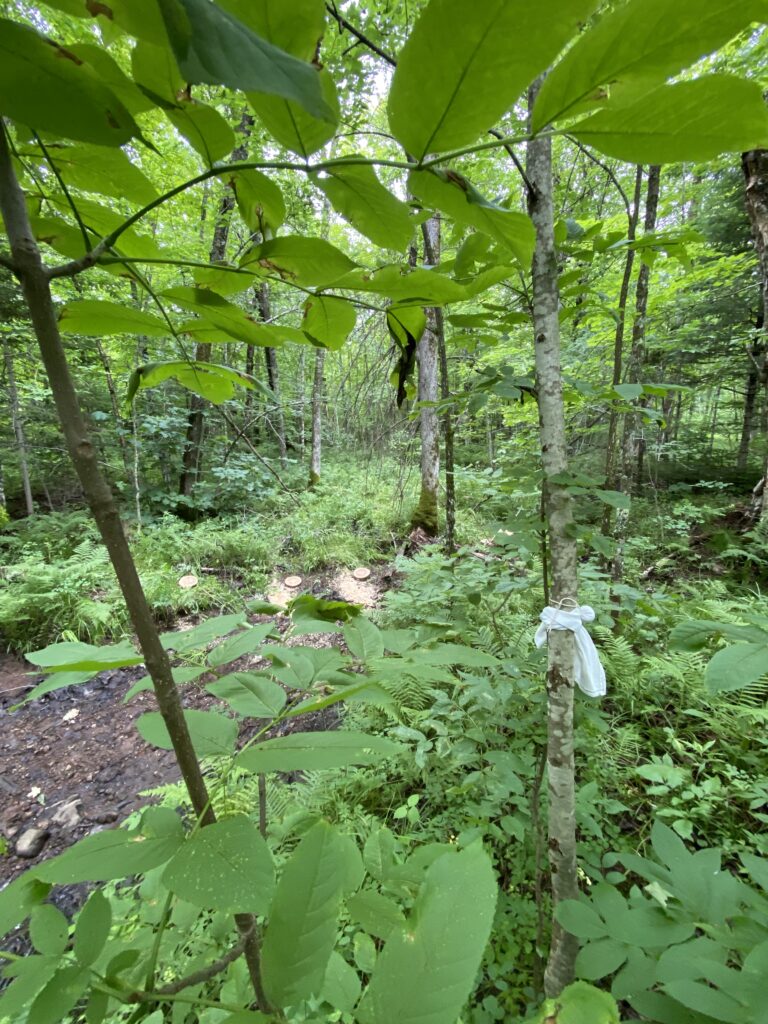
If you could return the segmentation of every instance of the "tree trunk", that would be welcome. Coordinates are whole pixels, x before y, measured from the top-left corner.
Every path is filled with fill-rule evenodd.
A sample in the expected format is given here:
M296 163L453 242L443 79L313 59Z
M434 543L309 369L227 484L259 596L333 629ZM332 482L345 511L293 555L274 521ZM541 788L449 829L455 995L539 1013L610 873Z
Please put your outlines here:
M13 431L16 439L20 472L25 503L26 514L30 516L34 515L34 506L30 481L26 439L16 384L13 355L11 347L8 341L4 339L3 346L4 358L8 382L9 401Z
M202 464L206 401L201 395L191 394L189 398L186 442L182 460L182 470L179 483L179 495L190 498L202 473ZM225 260L232 214L235 204L235 194L229 186L224 186L225 190L220 200L209 257L211 263L221 262ZM199 362L211 361L212 344L200 342L196 346L194 359ZM230 157L230 162L234 163L245 160L247 156L247 144L245 140L241 145L235 148ZM249 136L252 121L250 115L243 113L238 130ZM204 222L206 210L205 194L200 221Z
M103 367L111 404L117 439L126 476L126 480L132 476L127 443L123 428L122 417L120 413L119 401L108 356L100 340L97 338L96 345L98 354Z
M577 601L577 557L571 496L566 488L550 479L568 470L560 356L558 269L555 246L551 139L544 134L528 142L527 176L532 186L529 196L529 212L536 230L536 244L533 262L533 319L541 449L544 474L551 574L550 604L570 606ZM549 634L547 683L548 715L547 761L549 796L548 843L553 907L578 895L576 849L574 744L573 731L574 669L575 650L573 633L554 629ZM545 993L552 998L573 980L578 941L553 918L551 946L545 972ZM530 90L529 105L532 109L542 78Z
M742 166L745 178L746 204L759 261L760 273L762 327L763 332L762 353L759 369L760 384L765 392L765 401L768 402L768 300L768 149L759 149L742 154ZM764 482L760 512L760 519L768 518L768 436L763 437L763 478Z
M440 464L440 447L438 414L434 406L421 407L419 416L421 445L421 484L419 501L411 516L411 524L414 529L421 529L428 537L437 537L439 524L438 499ZM439 333L442 327L442 318L435 307L427 308L427 326L417 348L418 380L418 401L435 403L438 399L438 379ZM434 216L423 226L425 241L425 254L430 262L439 260L440 244L440 223L438 217Z
M638 275L635 296L635 315L633 323L631 348L626 375L626 383L639 383L645 358L645 336L650 277L650 267L644 262ZM634 437L638 416L633 412L625 416L621 458L621 468L617 488L627 495L631 493L637 469L641 463L644 440ZM644 230L646 234L655 230L659 202L661 170L658 165L649 166L646 194L646 204L644 222ZM624 547L628 525L628 509L618 509L616 516L615 530L616 550L613 561L612 578L616 583L623 579Z
M77 396L59 331L47 273L29 222L24 196L16 179L4 129L0 124L0 207L16 271L19 278L71 460L79 478L87 502L109 555L135 631L147 671L152 680L159 710L169 734L180 770L196 815L204 827L216 821L200 765L194 750L168 656L160 641L160 636L142 587L113 495L101 470L96 450L90 438ZM245 956L258 1005L263 1010L269 1009L260 976L260 944L253 914L237 914L235 918L240 933L246 937Z
M279 375L276 349L267 346L264 350L268 385L274 396L274 402L272 410L275 423L269 417L270 410L267 410L267 423L275 435L278 445L281 468L287 468L287 448L285 428L285 419L281 399L279 381ZM267 324L271 319L271 308L268 282L263 282L259 287L257 293L257 300L262 320Z
M612 384L614 388L621 383L623 368L623 347L626 324L626 310L636 251L630 247L627 252L619 298L617 322L614 341ZM614 401L610 409L605 466L606 488L611 490L616 488L616 446L619 415ZM639 164L636 169L633 203L628 213L627 237L630 242L635 240L639 214L643 172ZM613 520L613 510L611 506L606 505L603 511L602 531L606 535L610 534Z
M455 546L455 512L456 508L455 487L454 424L453 412L447 402L450 397L450 383L445 336L443 309L437 306L434 310L435 332L437 339L440 376L440 396L446 404L442 417L444 450L446 502L445 506L446 518L446 548L449 554L453 553ZM436 223L435 227L431 228L432 222L421 225L427 262L435 267L439 264L441 239L439 215L433 218Z
M312 398L312 429L311 452L309 475L309 486L313 487L320 481L321 469L322 441L322 412L323 390L323 374L326 352L324 348L317 348L316 353L313 393Z

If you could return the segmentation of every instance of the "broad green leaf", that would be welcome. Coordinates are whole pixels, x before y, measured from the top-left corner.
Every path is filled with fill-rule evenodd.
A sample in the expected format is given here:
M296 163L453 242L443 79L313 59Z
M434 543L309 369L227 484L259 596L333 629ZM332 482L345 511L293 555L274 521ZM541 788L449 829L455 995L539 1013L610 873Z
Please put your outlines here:
M133 117L153 108L153 103L123 71L119 65L103 46L92 43L75 43L68 46L68 50L83 61L89 64L103 83L111 89Z
M182 685L195 680L206 671L205 667L189 666L179 666L172 669L172 675L173 681L177 686ZM153 690L154 686L152 679L147 675L138 680L126 692L123 698L123 703L127 703L134 697L140 693Z
M358 1010L358 1020L363 1024L451 1024L457 1019L471 991L491 929L497 897L497 887L490 860L478 844L460 852L440 857L427 870L413 910L403 929L392 933L378 959L369 985Z
M219 329L231 338L248 344L260 346L279 347L282 341L279 333L269 326L255 322L247 312L207 288L195 288L179 286L167 290L162 294L181 307L197 313L203 317L203 321ZM182 330L186 330L189 325L183 325Z
M369 874L379 882L384 882L390 873L394 865L395 841L393 834L388 828L384 827L374 832L366 839L363 852L364 864Z
M195 751L199 757L228 755L234 751L239 726L236 721L216 712L195 710L186 710L184 714ZM160 712L147 712L136 720L136 727L145 741L162 749L173 750L171 739Z
M360 268L347 273L333 281L334 287L357 291L381 294L397 301L410 300L414 302L418 301L426 305L441 306L451 302L462 301L469 297L468 290L450 278L436 271L422 268L412 269L405 265L387 265L375 271Z
M717 652L707 665L705 673L706 686L710 693L728 692L740 689L754 683L768 673L768 644L739 643L727 647Z
M59 314L59 327L62 332L102 337L108 335L125 333L158 337L168 336L169 329L166 323L153 315L133 308L127 305L98 300L83 299L68 303Z
M114 645L95 646L78 641L69 641L51 645L38 651L26 653L26 660L47 672L68 671L66 672L101 671L141 664L143 659L127 641Z
M126 396L126 402L130 405L138 391L155 387L172 378L188 390L200 395L215 404L220 404L231 399L236 395L238 387L243 387L249 390L260 390L257 382L243 372L215 364L195 361L172 361L174 362L148 364L136 369L131 376Z
M662 82L722 45L753 21L763 20L768 12L765 0L678 0L671 5L668 0L631 0L616 7L601 18L596 25L584 33L546 79L536 100L533 117L533 130L537 131L584 100L591 100L600 86L614 87L633 79Z
M5 935L28 916L31 910L42 902L48 894L50 886L44 883L33 873L27 872L7 884L0 892L0 935Z
M563 990L556 999L547 999L534 1024L549 1024L552 1020L559 1024L620 1024L619 1009L611 995L582 981L576 981Z
M326 69L320 69L317 75L322 97L329 114L322 118L314 117L297 103L272 96L248 93L246 97L251 107L271 136L282 146L306 159L323 147L335 134L340 112L340 104L335 84Z
M10 709L13 710L48 693L70 686L79 685L90 680L100 670L93 669L81 672L56 671L36 686L16 705Z
M259 743L238 755L237 761L240 766L252 772L313 770L379 763L383 758L396 755L402 749L399 745L383 737L364 734L359 732L338 730L330 732L297 733L271 739Z
M266 914L269 908L274 889L274 868L269 848L254 824L245 816L236 816L203 828L190 837L176 854L163 872L162 881L176 895L194 905L224 912Z
M207 660L209 665L213 667L219 667L237 659L256 650L268 636L277 632L273 623L262 623L242 630L218 644L209 654Z
M145 810L140 828L130 831L119 828L88 836L58 856L41 864L34 869L36 877L46 882L61 884L107 881L145 872L166 862L184 842L184 836L182 824L177 814L168 808L155 807Z
M136 204L145 205L157 198L158 194L154 186L139 168L126 155L121 149L104 146L94 146L85 144L67 145L61 142L49 142L46 146L62 178L66 184L85 191L123 199ZM42 153L34 147L24 147L19 154L42 162Z
M29 954L17 961L3 968L3 979L12 979L11 984L0 992L0 1020L16 1021L22 1019L22 1011L48 982L61 963L60 957L46 957Z
M670 647L674 650L699 650L706 646L707 642L715 635L721 635L735 641L739 641L768 644L768 633L753 626L741 626L713 620L694 620L681 623L674 627L670 634Z
M426 329L426 315L422 306L406 306L398 305L387 308L387 327L394 340L403 348L417 345Z
M264 276L273 276L300 286L324 287L332 284L354 269L356 264L338 249L326 241L318 238L305 238L298 236L282 236L265 242L251 249L241 262L242 266Z
M87 0L46 0L47 5L71 15L83 18L92 18L102 31L117 24L121 29L137 38L153 41L164 36L163 24L158 7L157 0L109 0L109 2L87 2Z
M356 970L348 964L340 954L334 951L329 960L320 997L322 1002L328 1003L336 1009L346 1013L351 1013L359 998L361 990L361 983Z
M88 987L91 979L89 970L78 965L61 967L47 983L33 1001L26 1019L27 1024L56 1024L64 1018L77 1003Z
M403 251L407 249L413 235L414 225L409 206L397 198L381 184L371 166L365 165L345 167L341 165L331 167L312 177L314 184L322 190L338 213L362 234L381 247Z
M657 820L652 827L651 838L653 849L660 861L670 869L683 868L687 871L691 865L691 857L682 840L676 833L661 822Z
M545 11L523 0L487 0L470 8L463 0L431 0L416 24L399 57L388 100L389 123L396 138L416 158L470 144L507 112L537 75L547 67L597 5L596 0L551 0Z
M110 903L101 890L96 890L91 895L78 916L74 936L74 950L77 960L84 966L89 966L97 959L105 945L109 936L112 920L112 913Z
M486 667L492 667L499 664L499 659L489 653L470 647L459 644L445 643L438 643L431 647L423 648L419 651L412 651L406 656L412 659L435 665L452 665Z
M280 189L270 178L256 170L246 170L233 173L229 181L234 190L239 211L246 224L251 230L260 232L263 236L270 232L275 233L286 218L286 208Z
M580 977L591 981L603 978L619 969L626 961L630 948L611 939L602 939L583 946L576 959L576 974Z
M229 704L236 713L249 717L260 718L271 718L280 713L286 702L286 694L283 688L270 680L249 672L239 672L226 675L206 687L208 691Z
M354 307L344 299L322 296L313 296L305 302L302 323L302 330L311 342L319 347L334 350L341 348L354 328L356 321L356 313Z
M287 713L287 717L294 717L304 714L316 712L340 702L358 699L362 701L369 700L377 704L386 703L391 703L391 697L383 688L367 680L362 683L344 686L335 692L323 697L312 697L298 705L293 706Z
M599 939L607 937L608 931L603 921L591 906L583 902L575 900L564 900L559 903L555 912L558 922L571 934L579 938L592 939Z
M640 397L643 393L643 388L642 384L636 383L627 383L625 384L617 384L612 389L617 396L627 401L631 401Z
M236 90L264 93L294 101L316 118L329 118L330 112L322 97L317 69L312 65L297 59L264 39L226 11L206 0L160 0L160 7L171 44L182 74L188 82L225 85Z
M0 18L0 113L39 131L48 131L62 137L101 145L120 146L141 133L133 118L113 92L105 86L89 65L66 49L46 39L27 26Z
M40 954L61 956L67 945L69 926L68 920L60 910L51 904L45 904L34 908L30 916L29 931L31 943Z
M429 208L441 210L461 226L472 227L492 237L511 253L526 271L530 266L535 243L535 232L529 216L493 203L486 199L464 176L453 170L437 169L410 173L409 178L409 190Z
M391 935L394 930L404 927L405 921L403 913L394 901L373 889L366 889L356 894L347 901L347 907L353 920L360 924L362 928L374 937L385 940Z
M335 944L341 897L344 886L346 863L341 837L327 822L319 822L305 836L284 867L270 911L262 952L265 986L269 999L278 1006L293 1005L320 992L330 957Z
M312 60L316 55L319 42L324 34L326 15L324 0L219 0L219 5L269 42L290 54L303 60Z
M375 624L363 616L359 616L355 620L344 627L344 638L351 653L360 661L367 661L373 658L381 658L384 653L384 641L381 632Z
M662 164L689 161L705 161L725 152L736 152L768 146L768 113L759 85L727 75L708 75L695 80L661 86L627 104L609 104L599 112L579 122L570 130L580 141L610 156L634 163Z
M744 1024L748 1010L744 1005L705 983L689 979L667 982L664 986L665 991L685 1007L724 1024Z
M214 641L244 626L246 622L245 613L239 612L225 615L213 616L207 619L188 630L177 630L161 634L161 643L165 650L172 650L179 654L187 653L192 650L205 647Z
M198 153L209 166L227 156L236 145L234 132L227 122L215 108L191 99L185 98L176 105L165 110L166 114L173 125Z

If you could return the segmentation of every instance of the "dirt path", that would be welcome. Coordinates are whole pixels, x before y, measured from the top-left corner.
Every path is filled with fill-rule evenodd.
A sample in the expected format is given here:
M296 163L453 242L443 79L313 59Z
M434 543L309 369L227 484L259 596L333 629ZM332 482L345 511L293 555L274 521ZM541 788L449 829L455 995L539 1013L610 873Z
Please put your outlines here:
M57 691L11 711L41 677L30 676L24 663L9 656L0 656L0 726L3 738L0 750L0 833L7 849L0 859L0 887L38 861L51 857L92 831L110 826L147 801L140 793L179 779L173 754L147 745L132 724L140 714L157 707L153 693L144 691L127 704L122 701L131 684L146 673L142 666L105 672L85 684ZM323 598L353 601L371 609L391 583L391 570L375 570L367 581L358 581L347 571L306 575L298 588L285 588L278 578L270 589L270 599L280 603L307 591ZM18 857L16 847L29 829L40 829L47 834L37 857ZM188 685L181 690L185 707L208 708L219 704L202 686ZM318 647L341 643L337 634L319 634L300 638L295 642ZM330 727L326 717L320 720L290 719L291 727L307 730ZM289 624L282 615L274 620L282 631ZM244 723L243 736L248 735L249 723ZM237 664L242 671L253 664ZM266 621L263 616L254 617L254 621Z

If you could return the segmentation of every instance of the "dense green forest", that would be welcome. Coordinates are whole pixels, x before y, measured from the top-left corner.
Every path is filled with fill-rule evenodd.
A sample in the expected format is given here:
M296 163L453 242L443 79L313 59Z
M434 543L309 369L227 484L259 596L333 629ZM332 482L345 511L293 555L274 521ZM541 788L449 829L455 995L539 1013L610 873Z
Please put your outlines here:
M3 0L0 12L0 692L5 767L0 838L0 1024L257 1024L263 1022L370 1024L768 1024L768 613L768 286L768 0L329 0ZM102 816L82 811L106 766L127 799Z

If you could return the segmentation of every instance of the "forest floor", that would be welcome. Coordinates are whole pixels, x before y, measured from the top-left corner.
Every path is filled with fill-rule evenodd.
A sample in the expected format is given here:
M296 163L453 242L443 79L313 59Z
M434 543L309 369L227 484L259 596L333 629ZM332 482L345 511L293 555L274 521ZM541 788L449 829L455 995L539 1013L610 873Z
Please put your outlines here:
M146 801L142 792L179 780L173 753L148 745L132 725L138 716L157 707L152 691L139 692L128 704L123 701L129 687L145 674L143 666L103 672L85 684L54 691L22 706L15 707L42 677L30 675L28 665L9 655L0 656L0 720L4 739L0 760L0 833L7 847L0 859L0 887L40 860L56 855L87 834L113 826ZM391 584L392 567L377 567L366 581L359 581L346 569L307 574L296 588L286 587L283 578L274 579L266 596L278 605L301 593L374 607ZM333 728L337 722L333 709L290 719L280 731ZM222 704L199 682L183 687L183 703L186 708L210 708ZM19 857L15 851L22 836L31 829L39 829L40 850L35 857ZM299 637L296 642L321 647L342 643L338 634L326 633ZM64 887L63 899L76 905L61 907L70 913L82 899L81 887ZM258 660L249 655L231 667L241 671L258 667ZM177 629L188 629L207 616L201 615L177 621ZM244 722L239 741L244 743L259 723ZM280 614L272 617L281 633L288 628L288 618ZM253 615L252 623L270 621L266 615Z

